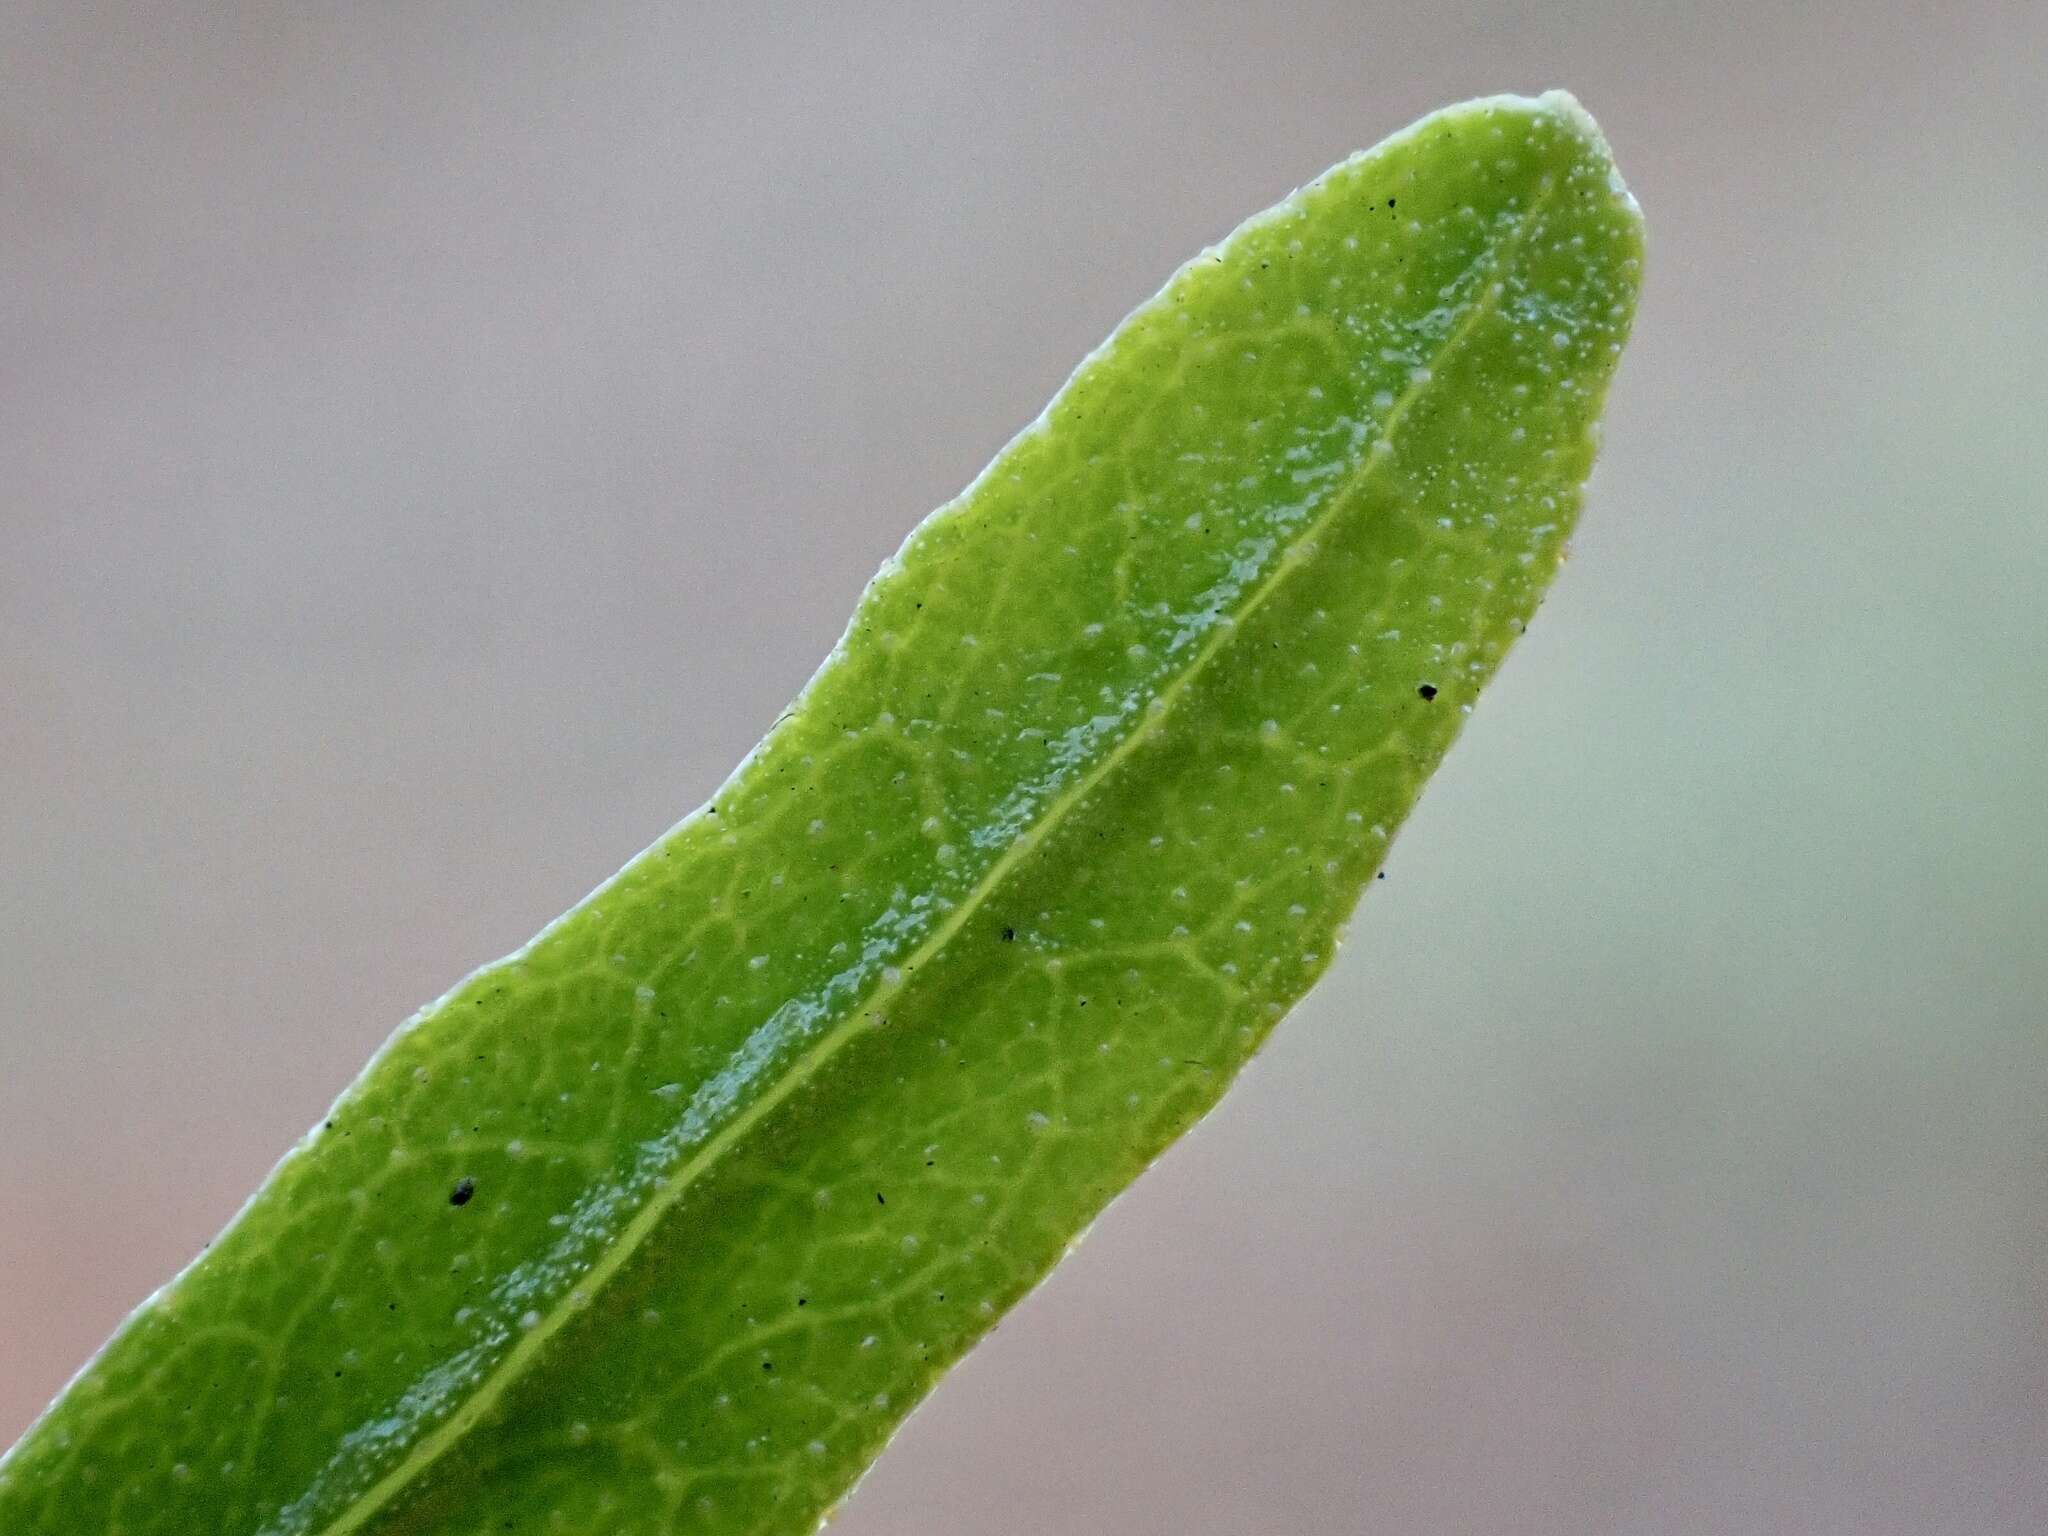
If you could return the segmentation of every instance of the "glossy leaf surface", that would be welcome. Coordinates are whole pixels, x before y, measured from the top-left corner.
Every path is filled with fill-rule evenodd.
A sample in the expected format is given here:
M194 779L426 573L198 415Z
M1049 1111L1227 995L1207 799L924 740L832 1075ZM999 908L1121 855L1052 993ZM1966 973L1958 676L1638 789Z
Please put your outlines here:
M831 1509L937 1377L1045 1273L1098 1210L1210 1107L1277 1020L1320 973L1390 837L1556 569L1592 456L1595 418L1635 302L1640 221L1591 122L1566 96L1458 106L1347 162L1193 260L1118 330L970 489L923 524L865 593L845 638L791 710L714 798L518 954L473 976L402 1029L205 1256L141 1309L0 1468L0 1529L14 1535L803 1532Z

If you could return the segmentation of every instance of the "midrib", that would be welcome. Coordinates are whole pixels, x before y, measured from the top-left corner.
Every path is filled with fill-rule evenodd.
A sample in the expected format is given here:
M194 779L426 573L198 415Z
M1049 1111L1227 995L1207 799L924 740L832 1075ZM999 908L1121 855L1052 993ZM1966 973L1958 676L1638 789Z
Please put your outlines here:
M699 1176L812 1076L860 1030L860 1021L900 996L924 964L954 937L1021 863L1040 847L1065 818L1159 730L1180 699L1301 562L1295 552L1316 543L1346 511L1390 452L1369 451L1323 512L1277 553L1266 576L1213 631L1130 731L1092 768L1047 806L1040 819L1018 837L924 943L899 965L900 979L878 986L789 1066L780 1079L722 1127L665 1180L611 1242L574 1292L592 1298L620 1270ZM527 1365L585 1304L564 1295L536 1325L522 1331L513 1347L456 1411L419 1440L402 1461L357 1497L327 1525L302 1536L350 1536L361 1529L478 1423L522 1375ZM1387 443L1451 354L1496 307L1500 280L1551 191L1537 193L1508 236L1489 249L1477 298L1388 411L1377 441Z

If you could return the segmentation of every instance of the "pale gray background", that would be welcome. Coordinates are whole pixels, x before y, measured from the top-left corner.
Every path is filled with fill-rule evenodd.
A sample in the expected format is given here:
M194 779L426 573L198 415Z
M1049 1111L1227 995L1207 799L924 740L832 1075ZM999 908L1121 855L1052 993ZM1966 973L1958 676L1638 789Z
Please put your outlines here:
M1189 253L1339 156L1453 97L1566 84L1603 120L1652 224L1650 282L1573 565L1416 816L1335 971L1214 1120L1165 1161L912 1424L836 1529L880 1533L2028 1532L2048 1526L2048 691L2048 259L2048 8L2039 5L1507 3L642 6L359 4L8 6L0 16L0 1442L12 1436L126 1309L195 1250L396 1021L470 967L517 944L708 792L811 671L876 563L1036 410L1075 360Z

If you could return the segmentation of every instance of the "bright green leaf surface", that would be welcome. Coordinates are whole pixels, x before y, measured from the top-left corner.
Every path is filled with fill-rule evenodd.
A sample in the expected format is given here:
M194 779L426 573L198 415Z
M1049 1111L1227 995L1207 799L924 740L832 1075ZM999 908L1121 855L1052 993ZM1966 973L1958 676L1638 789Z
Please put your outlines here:
M1558 565L1637 288L1640 221L1590 120L1563 95L1457 106L1352 159L1193 260L1119 329L963 496L925 521L864 595L843 642L767 740L708 804L515 956L473 976L403 1029L206 1254L128 1323L0 1469L0 1530L13 1535L802 1532L833 1506L941 1373L1042 1277L1099 1209L1204 1112L1319 972L1392 834Z

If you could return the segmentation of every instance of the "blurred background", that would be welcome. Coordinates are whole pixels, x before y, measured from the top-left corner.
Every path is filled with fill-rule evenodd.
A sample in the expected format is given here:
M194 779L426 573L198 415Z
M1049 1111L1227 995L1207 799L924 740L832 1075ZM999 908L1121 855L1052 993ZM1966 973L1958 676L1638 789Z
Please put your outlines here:
M514 947L706 795L808 677L879 560L1034 414L1075 361L1182 259L1332 161L1453 98L1566 84L1600 117L1651 223L1649 284L1572 565L1402 838L1337 967L1214 1118L1162 1163L912 1422L834 1530L881 1533L2038 1532L2048 1523L2048 519L2048 7L2025 3L1371 3L926 5L70 4L0 11L0 1444L12 1438L129 1307L193 1254L397 1021L473 966Z

